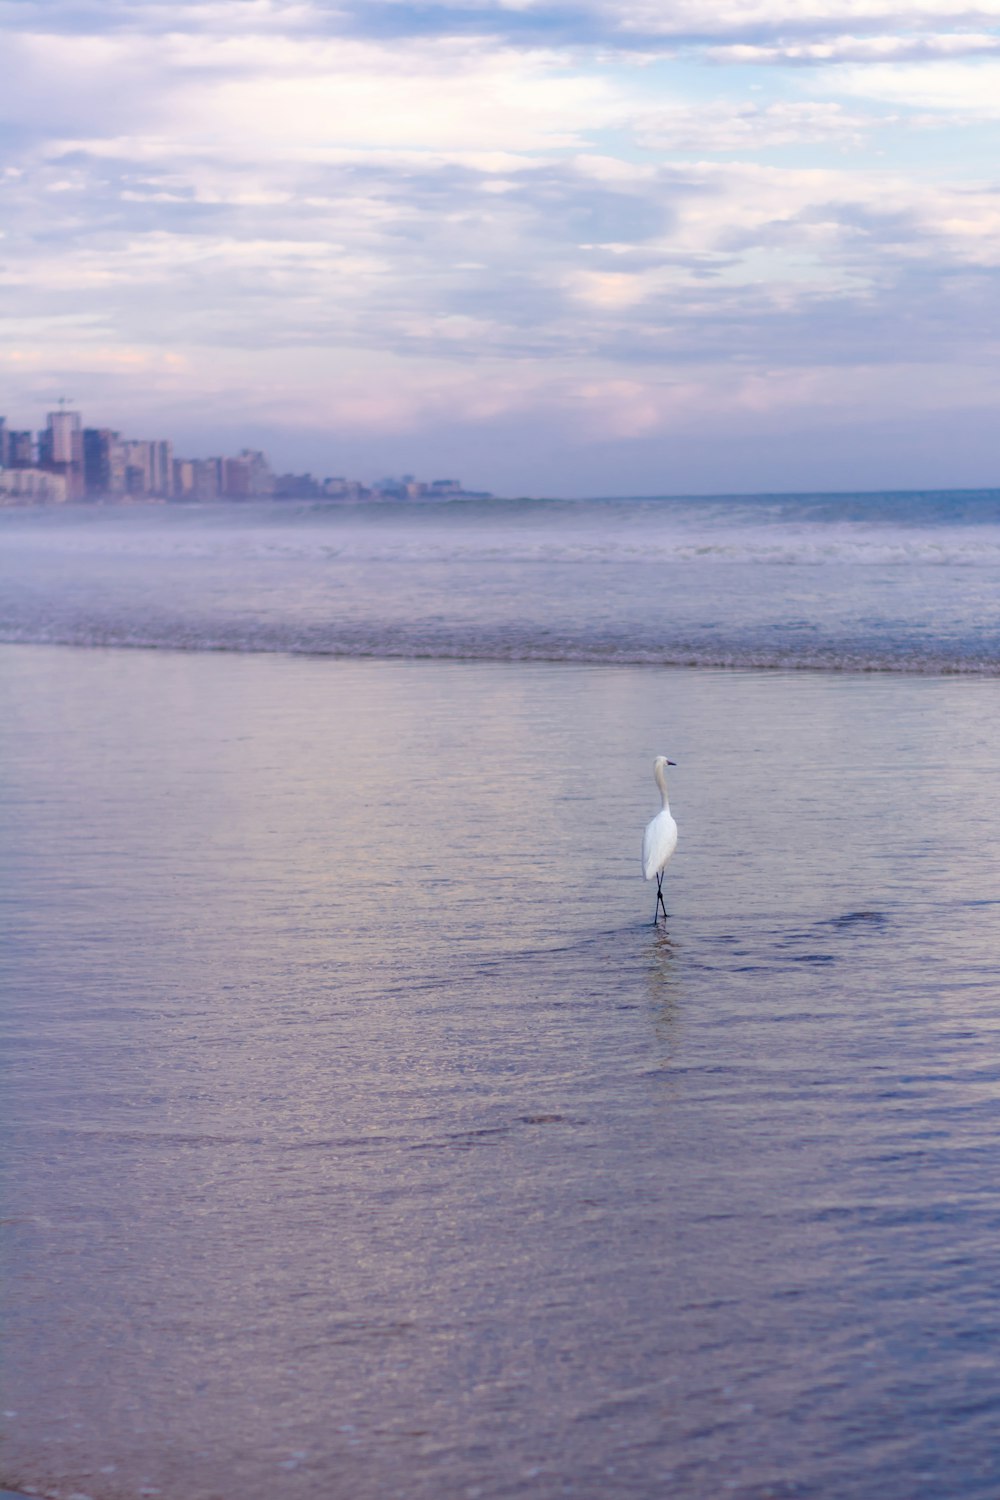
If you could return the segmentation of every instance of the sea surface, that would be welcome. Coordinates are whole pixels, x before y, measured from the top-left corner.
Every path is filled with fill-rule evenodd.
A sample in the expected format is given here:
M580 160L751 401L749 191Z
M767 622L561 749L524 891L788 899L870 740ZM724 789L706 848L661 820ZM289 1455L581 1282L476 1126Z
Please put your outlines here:
M0 1486L67 1500L721 1500L996 1500L1000 1487L1000 921L997 635L998 496L428 506L73 509L0 514L0 910L0 1210ZM642 826L659 808L651 759L667 753L680 846L668 869L666 924L638 870Z
M996 674L1000 668L1000 491L848 496L778 496L600 501L473 501L352 505L284 501L206 506L80 506L0 511L0 640L362 655L563 660L692 665L883 669Z

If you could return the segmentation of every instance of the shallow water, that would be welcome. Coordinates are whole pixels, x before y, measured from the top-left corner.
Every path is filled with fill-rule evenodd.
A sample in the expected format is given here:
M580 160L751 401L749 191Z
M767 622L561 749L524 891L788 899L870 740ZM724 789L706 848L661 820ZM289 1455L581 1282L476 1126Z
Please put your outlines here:
M16 646L2 648L3 902L12 939L3 956L5 1438L0 1483L109 1500L159 1492L169 1499L548 1497L992 1497L1000 1490L996 1251L1000 1229L1000 1027L994 682L984 679L693 672L612 667L341 660ZM669 874L669 928L653 928L651 891L638 876L638 835L657 805L650 760L661 749L680 763L670 783L682 840Z
M1000 674L1000 491L906 495L744 497L730 499L341 505L279 502L201 506L77 506L0 512L0 640L378 656L823 668Z

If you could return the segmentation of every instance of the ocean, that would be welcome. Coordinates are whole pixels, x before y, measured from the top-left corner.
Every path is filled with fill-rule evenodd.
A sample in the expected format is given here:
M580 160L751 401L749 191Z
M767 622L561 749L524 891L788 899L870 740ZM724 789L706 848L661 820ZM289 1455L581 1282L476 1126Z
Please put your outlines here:
M2 954L1 1485L62 1500L507 1500L773 1500L993 1500L1000 1489L1000 1295L1000 894L995 843L1000 496L995 494L375 506L85 507L0 513L0 892L8 936ZM639 871L640 832L659 805L651 768L666 753L680 845L667 871L665 924Z
M621 501L478 501L351 505L292 502L197 506L74 507L0 512L0 636L1 640L357 655L734 666L996 673L1000 659L1000 491L850 496L771 496Z

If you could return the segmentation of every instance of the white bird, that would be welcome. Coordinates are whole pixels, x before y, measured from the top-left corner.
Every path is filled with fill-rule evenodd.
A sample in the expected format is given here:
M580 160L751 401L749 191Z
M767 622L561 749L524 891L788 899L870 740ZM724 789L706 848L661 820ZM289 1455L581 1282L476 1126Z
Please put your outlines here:
M662 809L647 825L644 832L642 846L642 867L644 880L649 880L657 876L657 902L654 911L654 924L658 919L661 907L665 918L667 914L662 889L663 874L665 866L676 848L678 837L677 825L670 811L664 767L676 764L660 754L654 761L654 777L662 797Z

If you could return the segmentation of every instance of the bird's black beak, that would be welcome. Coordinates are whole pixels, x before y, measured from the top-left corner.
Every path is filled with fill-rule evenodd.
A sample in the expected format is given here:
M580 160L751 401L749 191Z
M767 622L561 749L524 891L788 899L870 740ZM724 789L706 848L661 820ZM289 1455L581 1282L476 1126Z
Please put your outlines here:
M666 760L666 764L670 766L676 766L677 763L674 762L670 760Z

